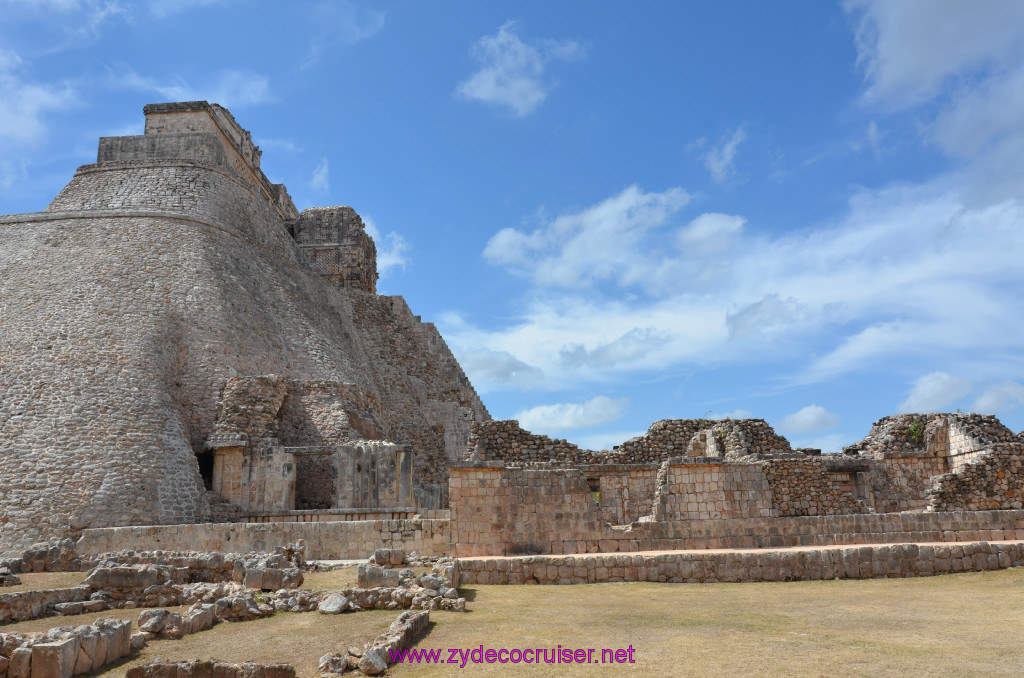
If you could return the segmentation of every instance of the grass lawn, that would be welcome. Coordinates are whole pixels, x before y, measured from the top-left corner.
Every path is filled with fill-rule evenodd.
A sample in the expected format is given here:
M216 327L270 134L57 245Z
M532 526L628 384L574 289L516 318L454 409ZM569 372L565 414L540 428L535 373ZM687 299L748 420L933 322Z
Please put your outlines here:
M1024 676L1024 567L1011 570L895 580L859 580L740 584L677 584L621 583L571 586L479 586L462 592L474 597L469 614L431 612L431 628L416 648L554 648L634 648L635 664L597 665L553 664L479 664L436 666L396 666L391 670L396 678L451 675L468 676L526 675L589 676L657 675L680 676Z

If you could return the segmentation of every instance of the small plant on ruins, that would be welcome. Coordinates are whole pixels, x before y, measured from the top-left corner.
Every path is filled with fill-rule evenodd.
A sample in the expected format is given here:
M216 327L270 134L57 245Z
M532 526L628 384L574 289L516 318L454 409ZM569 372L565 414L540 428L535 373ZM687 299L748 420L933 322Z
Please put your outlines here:
M924 427L920 421L915 421L906 427L906 431L910 437L914 442L919 443L923 441Z

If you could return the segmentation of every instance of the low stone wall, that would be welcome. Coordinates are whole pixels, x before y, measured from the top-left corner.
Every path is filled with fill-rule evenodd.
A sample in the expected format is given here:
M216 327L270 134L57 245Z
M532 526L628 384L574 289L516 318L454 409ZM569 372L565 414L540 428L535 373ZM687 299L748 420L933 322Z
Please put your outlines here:
M79 554L91 554L115 551L126 548L141 550L189 550L239 552L273 552L276 547L305 540L307 559L363 559L379 547L401 548L408 552L415 551L422 555L446 555L449 551L449 520L408 519L394 520L277 523L225 523L104 528L85 530L77 545Z
M131 621L100 619L88 626L55 628L45 633L24 636L17 634L0 634L0 674L10 678L68 678L72 676L93 672L108 664L113 663L131 652Z
M336 509L314 510L300 510L270 513L266 514L251 514L246 517L246 522L255 523L300 522L362 521L383 520L397 520L412 519L415 515L420 514L422 518L427 518L417 508L394 508L392 509Z
M58 604L83 602L87 600L94 590L89 586L83 585L74 587L59 589L51 589L0 594L0 623L15 622L29 620L42 616Z
M285 664L266 665L253 663L233 664L225 662L193 660L178 662L156 662L130 669L125 678L206 678L213 676L220 678L296 678L294 666Z
M534 556L482 559L459 559L462 585L495 584L564 584L635 581L704 583L721 582L746 582L927 576L943 573L994 570L1024 565L1024 542L950 544L895 544L809 550L788 550L666 553L653 555Z

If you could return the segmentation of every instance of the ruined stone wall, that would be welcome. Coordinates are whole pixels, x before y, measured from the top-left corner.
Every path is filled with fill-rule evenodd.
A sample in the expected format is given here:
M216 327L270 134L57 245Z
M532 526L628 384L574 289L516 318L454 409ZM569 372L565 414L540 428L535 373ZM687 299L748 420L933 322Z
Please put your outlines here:
M342 444L357 439L375 440L400 435L400 430L396 423L394 414L385 408L380 398L373 393L354 384L325 381L293 381L288 383L288 392L278 414L278 428L276 436L283 445L291 447L329 446Z
M1024 442L999 442L990 446L987 454L978 457L960 467L956 472L938 476L935 487L928 492L929 509L936 511L969 511L1011 509L1021 509L1024 505Z
M83 555L113 552L127 547L137 550L251 552L273 553L276 547L305 541L307 559L364 559L380 547L397 548L427 556L441 556L449 553L449 520L403 519L356 521L205 524L102 528L85 530L77 545L78 552Z
M551 552L553 542L561 543L565 539L598 539L603 525L598 506L582 473L577 469L534 469L491 467L480 465L449 468L451 474L450 487L452 542L459 545L468 544L473 553L491 555Z
M772 499L775 516L805 516L860 513L864 511L853 495L843 491L832 482L825 461L819 456L794 456L790 458L779 458L764 460L762 464Z
M761 463L718 463L706 458L684 463L682 459L666 462L665 485L659 492L659 499L654 506L653 516L655 520L675 521L766 517L774 514L769 482Z
M874 514L870 513L785 516L731 517L673 520L643 520L627 526L613 527L604 523L582 474L576 470L506 468L485 463L451 467L451 518L452 554L458 557L496 555L618 552L720 548L753 548L810 545L822 546L858 543L941 542L1014 539L1024 539L1024 510Z
M623 525L631 523L650 513L657 485L657 468L652 465L625 465L621 466L592 466L582 469L587 476L589 486L593 488L596 483L598 489L601 520L614 525Z
M516 420L474 422L468 444L467 461L503 461L514 464L559 466L605 464L657 464L673 457L734 457L752 454L774 454L792 451L788 441L779 435L762 419L728 420L677 419L655 421L644 435L629 440L610 451L583 450L566 441L532 433L521 428Z

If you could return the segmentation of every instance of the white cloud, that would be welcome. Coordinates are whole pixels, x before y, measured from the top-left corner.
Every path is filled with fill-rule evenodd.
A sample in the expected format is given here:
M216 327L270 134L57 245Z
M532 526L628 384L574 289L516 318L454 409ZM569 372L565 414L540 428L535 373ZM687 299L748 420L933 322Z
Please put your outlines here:
M976 412L987 413L1001 413L1017 409L1024 406L1024 385L1011 381L1005 381L989 387L976 399L971 409Z
M790 441L793 448L809 448L822 450L823 453L833 453L840 452L842 448L857 441L860 437L853 437L843 434L829 434L827 435L796 439Z
M615 420L622 416L629 398L612 399L605 396L597 396L581 403L563 403L539 406L518 412L515 417L523 428L536 432L541 431L555 431L596 426Z
M482 393L507 388L528 389L537 384L543 377L543 373L538 369L525 363L506 351L483 349L464 349L454 349L460 364L478 391Z
M840 417L820 406L812 404L786 416L779 423L777 428L786 433L807 433L827 430L835 427L840 422Z
M747 139L747 134L743 127L739 127L729 135L722 138L718 144L709 150L705 156L705 166L715 181L720 183L731 177L734 172L734 164L739 145Z
M570 441L578 445L581 449L592 450L610 450L628 440L644 435L647 431L621 431L619 432L613 432L592 434L584 436L571 438Z
M1024 173L1018 160L1024 153L1024 127L1018 122L1024 118L1024 2L990 0L918 0L902 2L879 0L850 0L845 9L855 17L858 61L864 68L868 84L864 100L884 108L897 109L924 103L934 104L921 112L921 127L926 139L950 156L970 160L970 171L963 181L980 199L991 201L1020 196L1024 190Z
M626 372L682 370L698 365L744 364L770 355L775 363L787 362L792 383L816 383L856 370L931 368L939 359L950 369L977 372L976 379L1024 378L1017 337L1024 336L1024 319L1005 310L1020 306L1017 291L1024 287L1024 269L1019 264L1019 252L1024 251L1024 199L1005 200L989 205L966 201L962 175L949 175L925 184L859 191L851 198L847 215L813 229L768 235L729 215L687 222L682 215L689 197L681 188L649 194L633 186L595 205L542 223L538 229L503 229L488 242L483 255L489 262L529 276L534 286L520 304L521 314L506 326L488 330L463 327L445 335L453 345L504 352L544 373L542 386L609 382ZM715 246L682 248L680 232L710 236Z
M658 262L642 250L651 232L663 226L690 201L690 196L679 188L673 188L661 193L645 193L634 184L620 193L578 213L562 215L530 233L510 228L503 229L490 239L484 250L484 257L491 263L529 274L539 285L567 288L582 288L603 280L612 280L624 285L656 285L660 283L657 271L652 270L652 265L671 267L671 262Z
M308 42L309 46L309 55L302 67L307 68L319 61L324 55L333 53L341 45L351 46L375 36L385 28L386 11L376 9L371 3L345 0L333 0L330 2L320 3L311 7L307 16L310 26Z
M456 87L456 94L462 97L506 108L519 117L533 112L544 100L553 86L544 79L545 66L553 59L572 60L582 56L582 49L577 42L569 40L562 41L546 40L534 45L525 44L517 35L515 22L509 21L500 27L497 34L482 37L473 48L472 53L476 61L480 62L480 69Z
M44 119L47 113L63 110L77 100L77 92L70 84L37 83L25 79L21 74L24 65L18 55L12 51L0 50L0 142L12 142L21 145L38 143L46 137L47 129Z
M740 419L746 419L753 418L753 413L750 411L742 408L738 408L730 412L720 413L710 411L708 412L700 418L718 421L729 419L735 420Z
M898 412L930 412L943 411L970 393L972 389L971 384L944 372L933 372L919 378L912 388L907 399L898 406Z
M250 71L234 70L222 70L211 80L197 85L187 82L179 77L168 82L141 75L129 68L124 68L117 72L110 73L110 86L115 87L157 93L166 101L185 101L204 100L233 109L273 101L268 78Z
M150 0L149 7L151 13L158 18L165 18L171 15L190 11L196 8L213 5L225 5L234 0Z
M394 270L399 268L403 270L410 259L407 253L412 249L404 237L395 232L390 232L384 237L373 220L367 216L362 216L366 231L374 241L377 249L377 265L378 273L381 278L385 277Z
M329 189L329 164L328 159L324 156L320 161L314 170L310 183L310 187L314 190L321 191L325 191Z
M847 0L844 9L854 17L858 62L864 68L869 85L866 95L867 99L895 106L904 106L922 102L934 96L954 79L966 74L974 74L986 67L1005 65L1018 58L1023 48L1024 2L992 0Z

